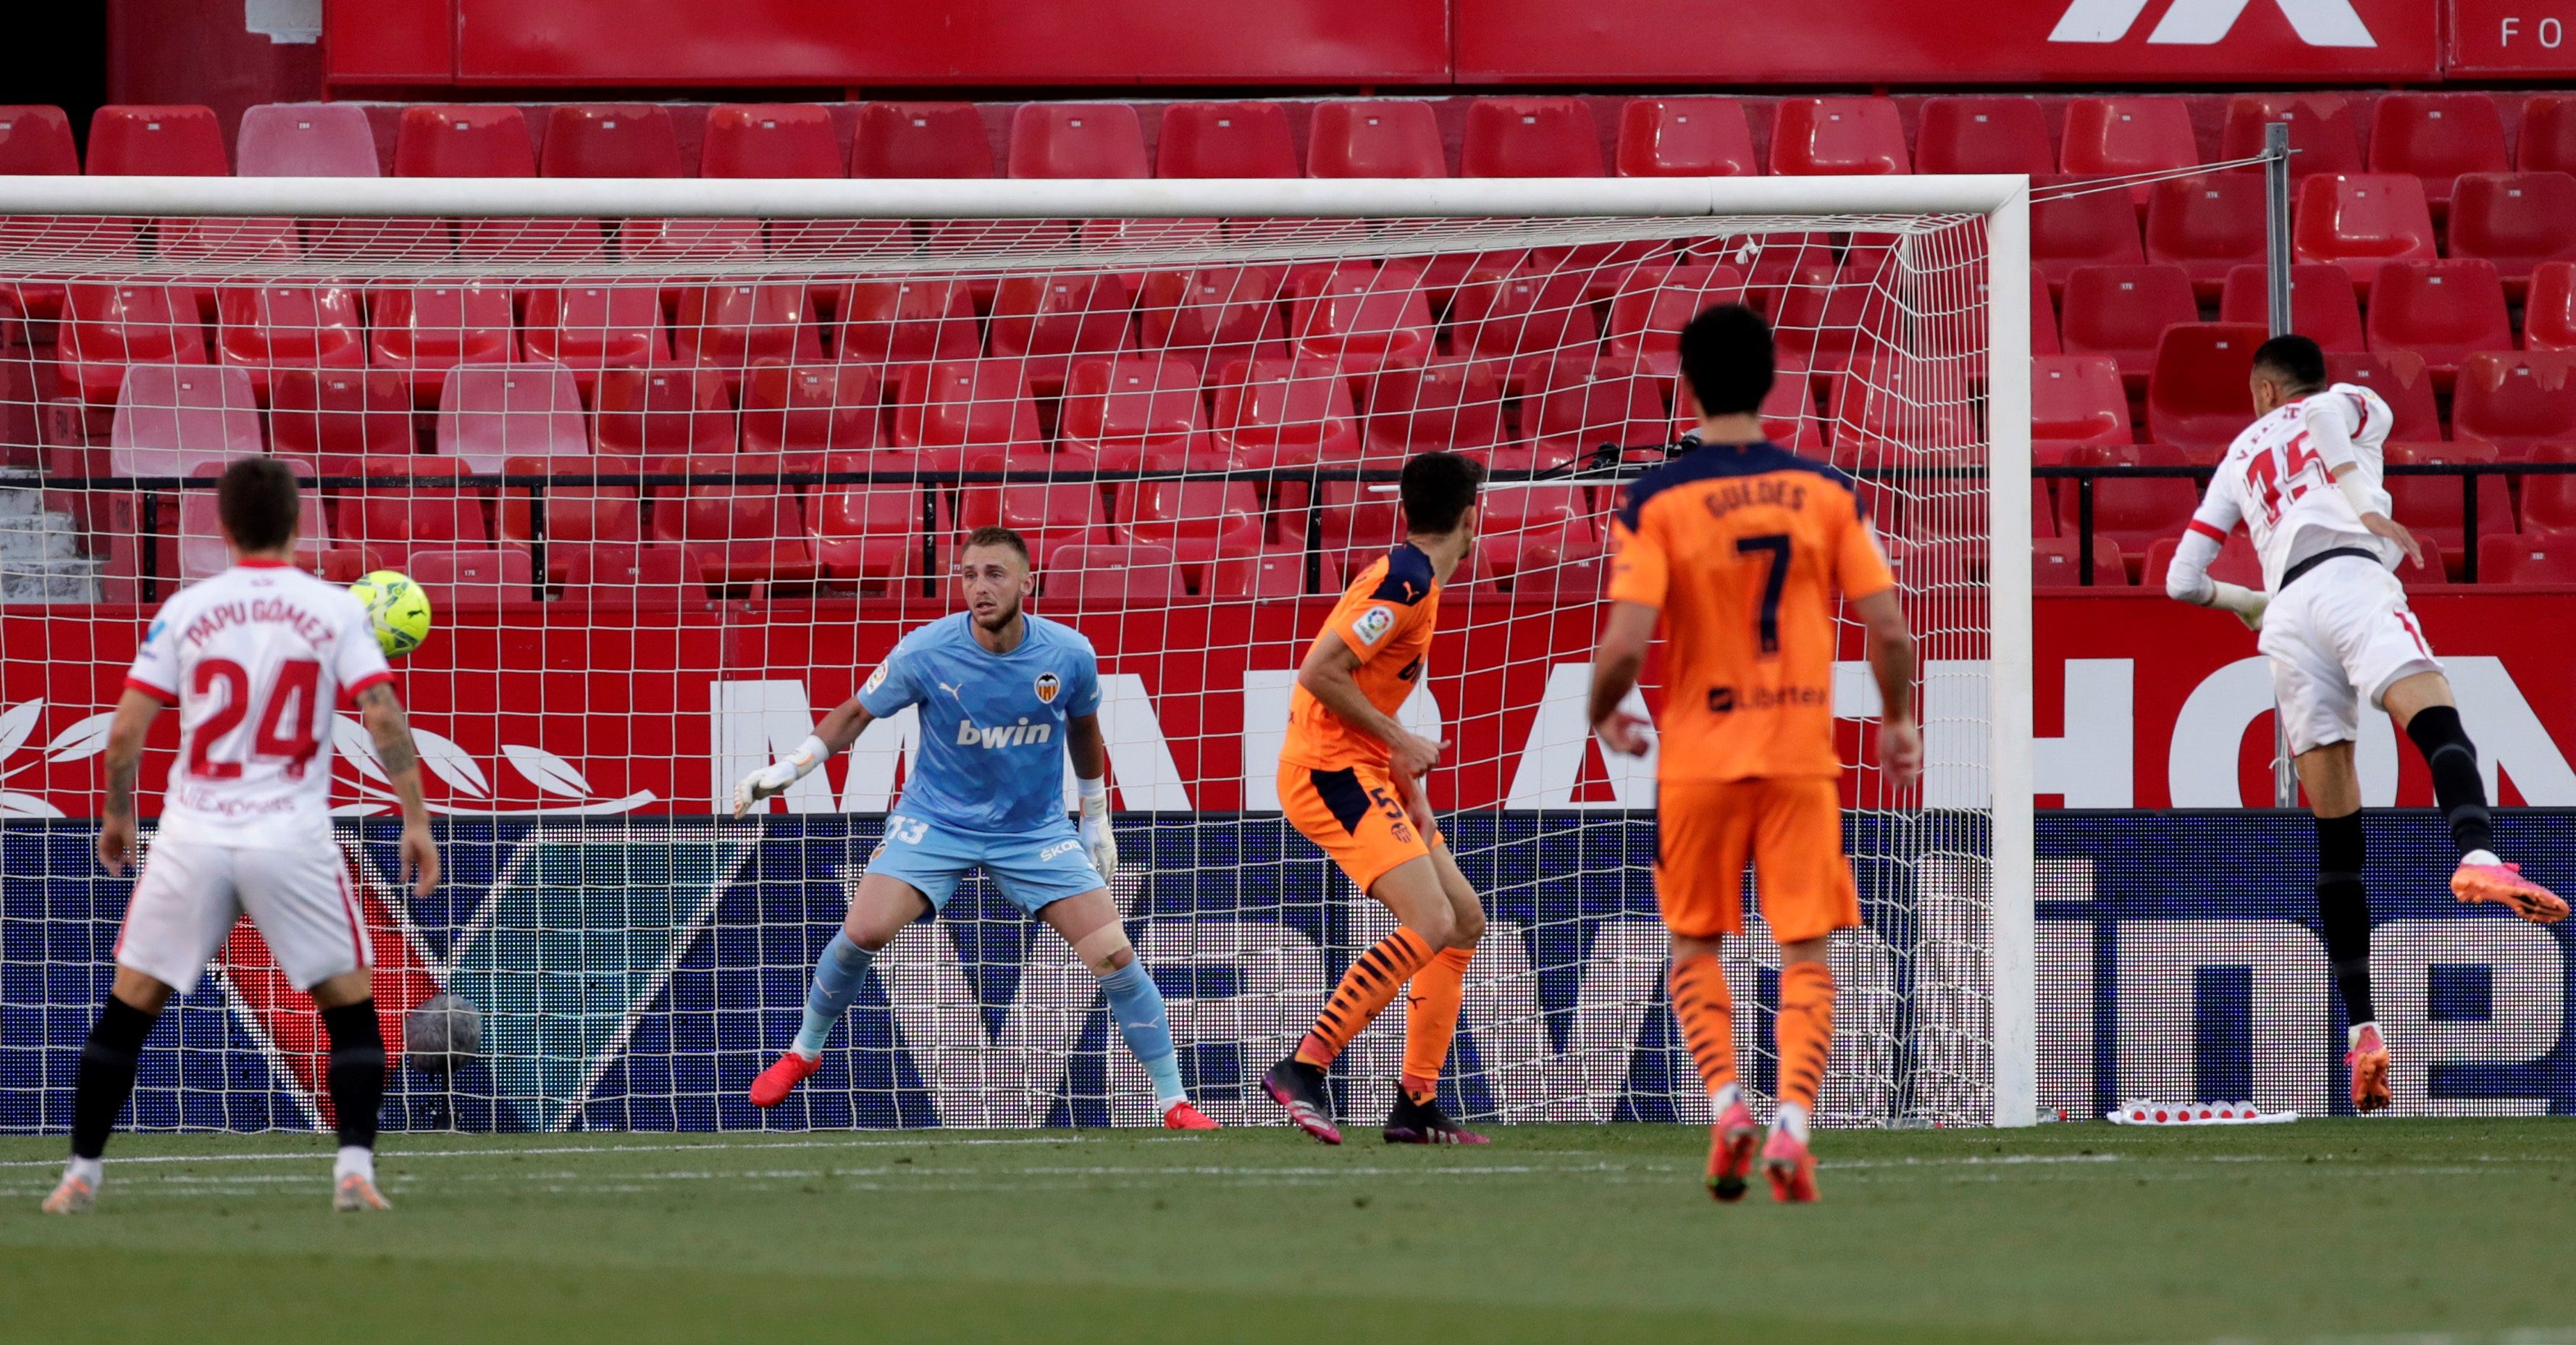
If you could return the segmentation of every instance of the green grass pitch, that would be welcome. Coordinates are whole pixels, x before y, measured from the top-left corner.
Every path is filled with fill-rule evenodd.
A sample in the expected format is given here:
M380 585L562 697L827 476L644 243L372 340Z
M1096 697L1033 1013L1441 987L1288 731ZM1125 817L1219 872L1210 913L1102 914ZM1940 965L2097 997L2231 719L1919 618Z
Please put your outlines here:
M391 1137L380 1164L393 1214L337 1217L327 1210L328 1141L317 1137L119 1136L97 1212L65 1221L35 1212L61 1161L59 1137L0 1139L0 1271L8 1340L697 1341L1655 1341L2201 1342L2205 1341L2576 1342L2566 1249L2576 1225L2576 1133L2564 1121L2341 1121L2175 1132L2070 1123L2017 1132L1934 1131L1825 1134L1820 1206L1714 1205L1698 1184L1703 1132L1658 1126L1504 1128L1487 1149L1384 1147L1369 1130L1330 1150L1280 1128L1194 1136L1115 1132Z

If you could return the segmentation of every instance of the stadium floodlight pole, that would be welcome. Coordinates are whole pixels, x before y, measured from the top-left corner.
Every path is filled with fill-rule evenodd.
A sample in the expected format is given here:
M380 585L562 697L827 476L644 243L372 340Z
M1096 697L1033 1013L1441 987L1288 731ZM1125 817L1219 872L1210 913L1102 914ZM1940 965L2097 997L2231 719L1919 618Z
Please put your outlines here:
M2285 121L2266 124L2263 156L2266 185L2266 261L2269 334L2276 336L2290 333L2293 329L2290 231L2289 126ZM2276 706L2273 761L2274 807L2295 808L2298 802L2298 783L2283 719Z

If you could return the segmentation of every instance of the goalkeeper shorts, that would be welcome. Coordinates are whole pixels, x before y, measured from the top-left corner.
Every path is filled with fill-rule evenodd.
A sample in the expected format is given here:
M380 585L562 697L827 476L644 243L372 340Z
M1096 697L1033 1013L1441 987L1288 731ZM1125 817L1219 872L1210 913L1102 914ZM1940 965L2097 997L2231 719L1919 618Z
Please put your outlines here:
M1659 850L1656 878L1658 904L1666 925L1676 934L1697 939L1744 932L1743 874L1748 860L1755 868L1761 910L1778 944L1801 942L1861 923L1855 881L1843 847L1838 781L1830 776L1760 778L1730 781L1662 781L1658 790Z
M1031 914L1059 900L1108 887L1085 852L1073 824L1067 819L1029 834L994 835L949 828L898 813L888 816L883 838L871 856L865 872L893 877L919 890L935 910L942 909L970 871L980 868L1014 907Z

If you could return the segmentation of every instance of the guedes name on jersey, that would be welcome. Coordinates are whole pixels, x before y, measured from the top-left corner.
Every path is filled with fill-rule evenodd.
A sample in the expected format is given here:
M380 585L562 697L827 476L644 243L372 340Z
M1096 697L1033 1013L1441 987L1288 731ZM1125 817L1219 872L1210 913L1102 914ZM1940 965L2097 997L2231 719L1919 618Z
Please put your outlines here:
M1703 502L1712 517L1722 518L1738 509L1758 505L1772 505L1794 510L1802 509L1805 490L1804 484L1771 477L1764 477L1740 483L1732 483L1703 495Z

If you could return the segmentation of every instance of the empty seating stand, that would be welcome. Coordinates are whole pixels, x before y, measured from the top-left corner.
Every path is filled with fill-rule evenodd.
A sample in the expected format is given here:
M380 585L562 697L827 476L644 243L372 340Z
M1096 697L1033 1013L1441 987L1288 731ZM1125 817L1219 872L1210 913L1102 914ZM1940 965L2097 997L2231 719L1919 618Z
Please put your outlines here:
M1741 176L1759 173L1760 165L1743 105L1738 100L1718 98L1639 98L1623 106L1618 135L1616 171L1623 176Z
M2446 229L2448 256L2482 258L2494 264L2512 301L2525 295L2534 267L2551 262L2576 260L2576 175L2556 171L2464 174L2457 181Z
M2294 260L2332 262L2349 270L2366 301L2380 265L2390 261L2429 260L2436 258L2435 231L2420 180L2412 175L2378 174L2353 175L2320 173L2307 178L2297 187L2292 232Z
M1589 107L1575 98L1488 98L1475 100L1468 109L1460 172L1464 177L1543 177L1600 176L1604 170L1599 134Z
M1319 178L1435 178L1449 176L1448 164L1436 118L1427 103L1408 100L1326 101L1314 104L1308 140L1308 175Z
M2493 97L2485 93L2392 92L2381 96L2374 107L2369 161L2373 172L2411 174L2421 181L2425 198L2436 214L2447 209L2456 179L2463 173L2501 172L2511 168L2503 125Z
M1168 104L1162 114L1156 157L1156 176L1167 178L1294 178L1302 175L1285 108L1272 102L1182 103Z
M377 177L383 170L365 108L353 103L260 104L244 111L236 138L235 159L239 176L336 177Z
M847 167L828 110L811 104L726 104L710 109L701 135L699 176L710 178L834 178L846 175Z
M1782 100L1778 107L1771 141L1770 171L1776 174L1842 174L1865 175L1903 174L1911 171L1911 161L1895 102L1885 98L1837 97L1796 97Z
M233 172L215 115L208 107L183 105L113 105L100 107L91 119L86 171L91 175L226 176Z

